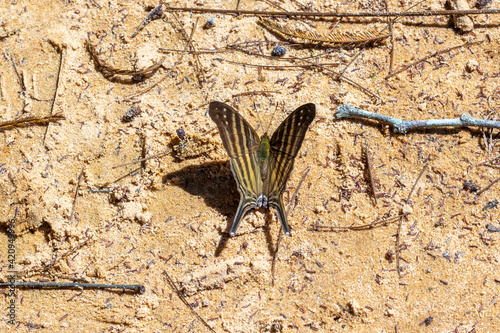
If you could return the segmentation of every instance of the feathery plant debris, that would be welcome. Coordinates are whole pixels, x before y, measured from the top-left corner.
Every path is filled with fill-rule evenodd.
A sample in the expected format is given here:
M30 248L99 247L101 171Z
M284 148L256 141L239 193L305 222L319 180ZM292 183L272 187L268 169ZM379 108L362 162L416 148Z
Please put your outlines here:
M266 28L280 32L282 34L298 38L309 40L316 42L321 42L339 44L361 43L365 43L384 39L390 36L390 34L382 34L382 32L373 29L364 31L350 32L347 31L343 32L332 32L329 34L322 34L315 31L302 31L296 28L287 26L259 16L260 21Z

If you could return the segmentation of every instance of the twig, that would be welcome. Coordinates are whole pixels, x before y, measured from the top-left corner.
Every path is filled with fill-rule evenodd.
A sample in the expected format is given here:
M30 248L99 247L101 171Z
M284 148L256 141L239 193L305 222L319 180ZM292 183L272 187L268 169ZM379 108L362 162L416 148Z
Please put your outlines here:
M53 114L54 107L56 102L57 96L60 80L61 73L65 58L66 54L66 47L63 46L62 49L55 47L59 50L60 54L61 52L60 59L56 81L56 85L53 96L50 110L49 115ZM49 127L50 123L46 126L45 132L43 138L43 144L45 144L45 142Z
M428 164L427 162L417 178L407 198L407 202L408 204L414 191L416 187L416 186L420 180L424 173L427 169L428 168Z
M157 154L152 156L147 157L134 161L112 167L112 169L118 168L121 167L138 163L164 155L170 152L172 150L169 148L163 152Z
M305 18L316 17L398 17L419 16L462 15L475 15L496 14L500 13L500 9L463 10L446 10L430 11L396 12L354 12L350 13L340 12L306 12L302 11L298 12L278 11L241 10L225 9L203 8L177 7L166 7L166 11L175 12L212 13L216 13L230 15L249 15L272 16L301 16Z
M375 207L377 204L377 199L375 185L372 168L371 159L369 152L368 142L369 141L365 140L365 154L368 170L369 179L371 187L372 193L374 199Z
M135 30L133 34L132 33L131 38L133 38L148 24L153 20L161 18L163 16L162 5L161 3L160 5L156 6L140 24Z
M272 266L272 284L274 287L275 275L275 267L278 255L279 247L282 237L282 226L280 226L280 229L276 247L276 250L273 257ZM288 205L286 215L288 216L290 212L292 204L294 203L296 198L298 194L298 192L301 186L308 174L310 170L310 166L304 173L293 195L291 200Z
M361 110L346 104L338 106L336 116L337 119L350 118L356 118L376 120L385 124L391 125L396 133L406 133L410 130L419 129L424 129L440 127L452 127L475 126L500 129L500 121L478 119L473 117L466 113L462 114L460 118L448 119L413 120L404 120L367 111Z
M15 282L13 283L0 283L0 287L7 287L11 286L17 288L23 288L38 289L49 288L62 289L71 288L94 289L110 289L131 290L142 294L146 291L144 285L110 284L84 283L70 283L48 282Z
M87 239L80 243L75 246L58 257L54 257L54 258L43 270L43 271L47 271L49 269L54 265L60 260L65 257L65 256L82 247L90 240L92 239L93 235L89 236L88 235Z
M483 189L478 192L475 197L477 198L478 197L483 193L488 190L490 189L490 187L499 181L500 181L500 177L494 180L487 186Z
M177 287L174 282L166 271L164 270L163 272L166 276L170 283L173 288L178 296L182 301L193 313L211 332L215 333L216 331L199 315L187 301L181 293L179 289Z
M155 87L166 79L177 67L182 61L185 55L190 47L190 44L195 32L194 28L190 34L189 38L186 42L186 45L184 51L179 56L178 60L173 64L171 69L168 72L164 73L162 77L156 82L152 84L148 87L125 97L125 99L130 99L146 93L153 89Z
M279 93L279 91L263 90L265 91L250 91L234 94L233 93L232 98L243 96L255 95L259 95L260 94L265 95L275 93Z
M192 29L191 35L189 37L188 35L182 24L179 19L175 13L172 13L176 21L180 27L181 34L183 35L184 39L188 42L188 46L190 47L193 52L194 57L196 62L197 62L198 70L201 76L201 79L198 75L198 78L200 86L202 86L203 82L206 82L206 80L198 53L195 48L193 42L192 42L194 34L196 30L197 24L198 26L199 17L197 17Z
M394 72L388 74L385 78L386 79L387 79L404 71L418 64L438 55L449 52L453 50L472 45L481 43L485 40L480 40L482 41L477 41L469 42L456 46L447 48L443 50L437 51L408 65L405 66L401 69Z
M398 275L401 278L400 255L400 237L403 220L402 216L399 221L396 237L396 263L397 267ZM426 163L415 181L413 186L411 190L408 195L406 202L409 204L412 195L419 181L427 169L428 167L428 163Z
M16 30L9 31L2 35L0 35L0 40L4 39L13 35L21 31L21 29L14 29Z
M392 20L389 21L390 40L391 46L390 55L389 74L390 75L392 75L393 71L394 57L395 50L394 35L393 25L394 21Z
M83 166L81 171L78 177L78 179L77 186L75 191L74 200L71 213L69 218L68 223L71 223L72 219L73 219L77 201L78 195L78 193L80 186L82 176L85 169L85 166Z
M409 213L405 213L389 218L381 218L383 219L378 218L372 222L368 224L357 226L350 226L346 227L342 226L328 226L314 225L313 228L316 231L321 231L319 230L328 231L349 231L349 230L353 231L366 230L374 228L382 225L386 225L399 219L402 217L409 215Z
M96 67L107 80L114 82L129 84L139 83L153 76L161 67L165 57L162 57L159 61L154 63L150 66L146 68L139 70L118 69L106 63L103 59L99 58L98 53L93 44L87 39L87 47L89 52L91 56L94 61Z
M60 120L64 120L66 118L61 114L57 114L52 116L42 117L31 117L19 119L11 121L1 122L0 125L0 131L8 130L10 129L22 127L34 126L38 125L42 126L46 125L51 122L56 122Z
M374 93L369 90L358 83L352 80L337 72L323 66L324 65L317 64L308 60L299 58L296 60L300 60L318 68L322 69L336 75L338 80L343 80L343 81L352 85L362 90L363 91L367 94L380 100L380 101L384 101L381 97Z

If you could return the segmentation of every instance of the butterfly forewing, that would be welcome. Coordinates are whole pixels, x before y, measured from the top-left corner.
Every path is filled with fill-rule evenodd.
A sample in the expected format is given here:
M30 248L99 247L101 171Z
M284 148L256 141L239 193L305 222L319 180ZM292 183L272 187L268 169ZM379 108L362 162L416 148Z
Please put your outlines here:
M260 174L260 168L258 160L258 147L260 139L251 126L233 109L224 103L216 102L211 102L209 108L209 114L218 127L223 144L230 158L230 167L237 184L240 200L235 218L229 234L233 235L247 211L256 206L260 195L262 192L262 180Z
M293 159L297 155L309 126L315 117L315 104L309 103L300 107L293 112L285 119L272 136L270 142L272 150L278 152L285 154Z
M270 173L264 184L264 192L268 198L268 205L277 210L285 234L289 234L290 230L288 225L283 202L283 193L286 187L286 183L289 178L293 168L294 160L299 151L308 128L315 116L315 105L311 103L302 106L297 109L288 116L274 133L270 140L271 150L271 155L269 167Z
M236 111L226 104L219 102L211 102L209 106L209 115L216 124L218 128L224 147L230 157L235 157L255 152L258 148L260 140L254 129L250 126L246 120L239 115Z

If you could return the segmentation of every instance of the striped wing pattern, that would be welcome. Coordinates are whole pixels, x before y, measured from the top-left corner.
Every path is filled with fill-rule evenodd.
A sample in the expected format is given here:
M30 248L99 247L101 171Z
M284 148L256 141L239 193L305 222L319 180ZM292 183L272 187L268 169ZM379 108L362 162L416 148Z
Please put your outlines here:
M223 144L230 158L230 167L237 184L240 200L238 207L237 212L230 230L230 235L234 235L238 227L246 212L252 208L256 207L259 197L262 192L262 180L260 174L260 166L258 160L258 151L260 139L252 127L233 109L227 105L219 102L211 102L209 106L209 114L218 127Z
M277 212L285 234L290 234L290 229L288 225L283 202L283 193L286 187L286 183L289 178L293 168L294 160L299 151L308 128L315 116L315 105L311 103L302 106L297 109L288 116L274 133L270 140L271 150L271 156L269 168L269 174L264 183L264 192L268 198L268 205L276 210Z
M261 174L259 156L258 152L260 140L253 128L231 107L221 102L211 102L209 108L209 114L218 127L223 144L230 158L230 164L232 172L237 184L240 195L240 202L229 235L234 235L236 230L247 211L258 206L261 195L267 198L267 204L276 210L285 233L290 235L290 229L287 222L283 201L283 193L286 187L286 183L293 168L294 159L298 153L308 128L315 116L315 104L306 104L300 107L290 114L274 133L270 140L271 150L267 177L262 181Z

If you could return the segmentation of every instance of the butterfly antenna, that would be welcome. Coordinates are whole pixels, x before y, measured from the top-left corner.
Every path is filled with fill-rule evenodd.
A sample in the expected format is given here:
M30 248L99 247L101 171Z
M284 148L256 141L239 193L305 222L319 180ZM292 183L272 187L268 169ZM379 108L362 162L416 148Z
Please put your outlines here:
M272 115L272 117L269 123L265 133L268 133L269 129L271 125L275 115L278 108L278 104L277 102L275 110Z
M259 121L260 127L264 128L263 127L263 126L260 116L258 109L256 106L255 101L253 103L254 108L256 111Z

